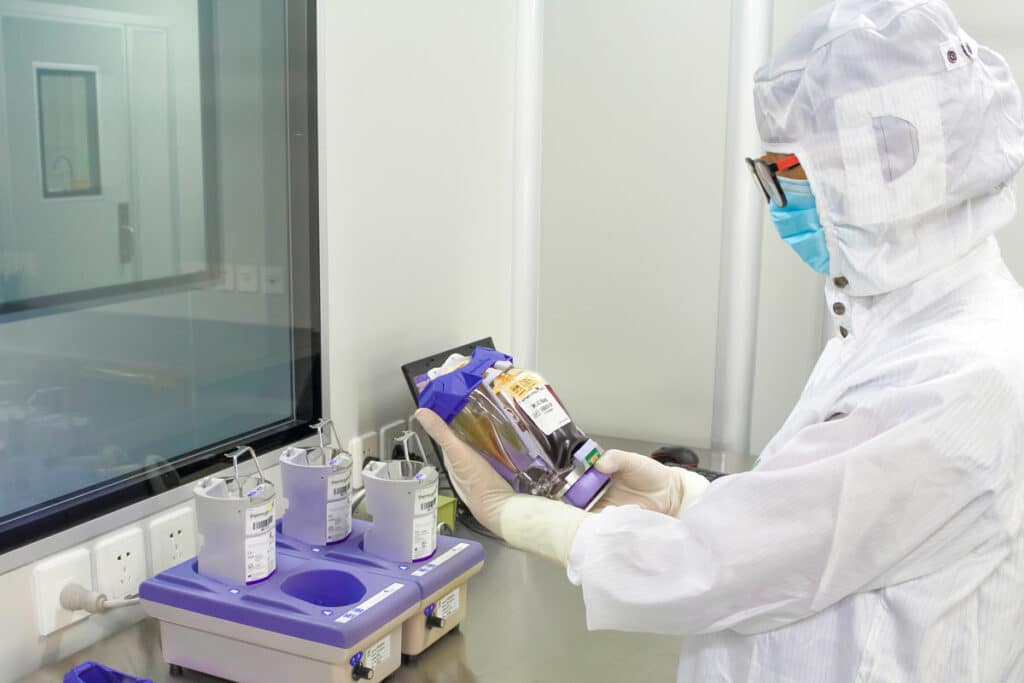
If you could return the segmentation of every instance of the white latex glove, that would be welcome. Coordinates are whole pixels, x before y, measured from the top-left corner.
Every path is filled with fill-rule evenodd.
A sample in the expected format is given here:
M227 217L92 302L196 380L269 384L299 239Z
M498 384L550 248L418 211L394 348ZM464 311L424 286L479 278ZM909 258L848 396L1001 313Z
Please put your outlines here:
M419 409L415 416L425 430L442 449L446 467L453 486L479 522L511 545L540 555L566 566L570 549L577 530L588 514L570 505L546 498L515 493L509 484L473 448L462 442L441 418L429 409Z
M709 484L708 480L698 474L682 468L669 467L643 455L616 450L608 450L594 465L599 471L612 476L612 483L600 501L594 507L595 511L610 506L637 505L645 509L677 517L702 494Z

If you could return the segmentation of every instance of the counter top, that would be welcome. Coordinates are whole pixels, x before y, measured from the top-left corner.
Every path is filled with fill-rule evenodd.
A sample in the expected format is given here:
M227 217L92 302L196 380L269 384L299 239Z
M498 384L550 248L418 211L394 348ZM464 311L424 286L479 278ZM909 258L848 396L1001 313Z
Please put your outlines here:
M407 664L386 680L390 683L542 683L561 681L615 682L620 681L675 681L681 643L679 638L640 634L587 631L581 590L568 582L563 568L462 527L457 535L482 542L487 556L483 570L470 580L467 614L459 632L452 632L422 654L416 663ZM156 683L175 683L181 681L213 682L222 680L194 673L173 677L160 651L158 622L147 618L136 625L23 679L21 683L59 683L65 673L80 662L94 660L130 675L149 677ZM597 437L605 446L650 453L654 444L617 438ZM708 453L697 448L703 461Z
M680 644L678 638L609 632L587 632L581 591L569 583L562 568L541 559L462 529L459 535L483 542L487 555L485 567L469 584L468 612L459 632L451 633L426 651L415 664L407 664L386 680L390 683L521 683L565 681L674 681ZM158 622L148 619L62 661L22 679L23 683L60 683L64 673L80 662L93 660L132 675L149 677L156 683L187 681L213 682L221 680L189 672L183 677L171 676L160 651Z

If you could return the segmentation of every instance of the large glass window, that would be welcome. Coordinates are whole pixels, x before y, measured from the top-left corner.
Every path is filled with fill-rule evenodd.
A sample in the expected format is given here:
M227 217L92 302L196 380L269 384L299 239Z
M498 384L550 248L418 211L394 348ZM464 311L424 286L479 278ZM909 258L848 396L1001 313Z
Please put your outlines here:
M303 436L320 411L316 218L313 0L152 0L142 4L117 0L0 0L0 553L223 467L223 453L241 442L267 447Z

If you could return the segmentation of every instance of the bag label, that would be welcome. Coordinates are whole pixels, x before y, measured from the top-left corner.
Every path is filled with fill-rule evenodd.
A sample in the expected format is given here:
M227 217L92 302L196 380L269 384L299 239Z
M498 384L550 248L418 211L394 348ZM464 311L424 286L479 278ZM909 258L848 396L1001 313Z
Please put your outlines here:
M549 436L559 429L570 423L571 419L549 389L543 384L533 389L521 399L517 399L518 403L526 412L530 418L544 434Z

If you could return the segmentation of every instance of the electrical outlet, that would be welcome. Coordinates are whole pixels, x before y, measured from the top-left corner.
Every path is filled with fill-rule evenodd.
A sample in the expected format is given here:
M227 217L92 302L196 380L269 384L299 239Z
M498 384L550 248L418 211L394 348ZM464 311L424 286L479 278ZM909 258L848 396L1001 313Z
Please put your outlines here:
M153 575L160 573L193 557L196 553L195 522L193 510L188 505L161 515L148 523L150 557Z
M214 288L221 291L233 291L235 288L235 268L233 264L223 264L215 265L214 268L217 274L217 278L214 283Z
M396 439L404 433L407 429L407 422L404 420L400 420L384 425L379 432L379 446L382 460L388 460L393 459L396 453L395 448L397 444Z
M354 490L363 488L362 475L362 469L367 461L380 458L379 441L379 433L369 432L352 438L349 443L347 449L353 459L353 469L352 486Z
M262 280L263 290L265 294L275 294L282 295L286 293L286 286L284 268L279 266L264 266L262 270Z
M45 636L73 623L86 619L90 615L82 610L71 612L60 607L60 592L69 584L76 583L91 591L93 584L93 576L89 550L80 547L60 554L37 563L33 568L33 589L38 631L41 636Z
M131 527L99 539L93 547L93 568L96 579L96 590L114 601L138 592L139 584L145 578L146 565L144 535L140 527Z
M261 291L261 286L258 266L252 265L238 265L236 271L236 287L239 292L255 293Z

